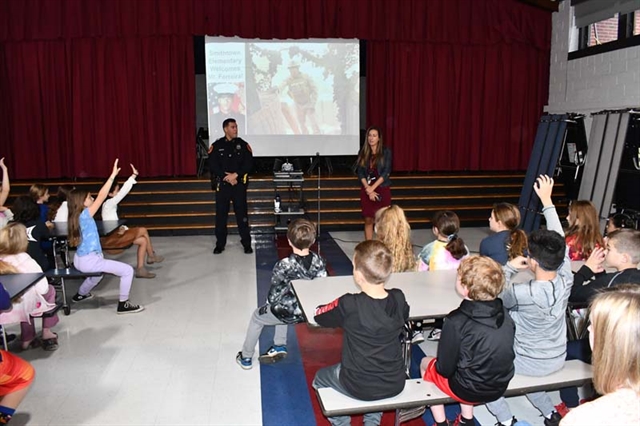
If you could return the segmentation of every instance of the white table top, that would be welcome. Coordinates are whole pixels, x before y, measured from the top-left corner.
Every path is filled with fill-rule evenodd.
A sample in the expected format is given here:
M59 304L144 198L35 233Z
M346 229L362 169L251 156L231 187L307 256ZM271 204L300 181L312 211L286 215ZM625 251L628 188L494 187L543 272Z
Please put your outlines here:
M457 270L393 273L385 288L397 288L402 290L410 307L410 320L443 318L454 309L458 308L462 300L455 289ZM296 280L292 282L301 307L310 325L317 325L313 319L315 308L328 303L347 293L359 293L360 291L353 280L353 276L343 276L319 278L312 280ZM513 280L520 282L533 278L532 273L527 270L517 274Z
M460 305L462 298L455 292L456 270L444 271L394 273L385 287L402 289L410 306L410 319L436 318L443 317ZM313 319L316 307L330 302L346 293L356 293L361 292L353 280L353 276L340 276L334 277L319 278L312 280L293 280L293 286L301 306L310 325L317 325Z

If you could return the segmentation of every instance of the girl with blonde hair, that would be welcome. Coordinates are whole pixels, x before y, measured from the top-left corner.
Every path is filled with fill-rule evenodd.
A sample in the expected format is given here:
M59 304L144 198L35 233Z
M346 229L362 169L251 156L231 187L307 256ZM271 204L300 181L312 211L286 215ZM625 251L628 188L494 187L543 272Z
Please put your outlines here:
M402 272L415 271L417 267L417 263L416 258L413 252L413 247L411 241L411 229L404 212L399 206L394 205L377 210L375 217L375 232L378 240L384 243L391 252L393 259L393 272Z
M58 318L56 314L42 318L42 340L36 339L35 325L31 317L41 316L55 307L55 289L48 283L46 279L42 278L22 296L19 301L14 302L11 309L0 314L0 324L21 323L21 346L23 350L42 346L44 350L53 351L58 348L58 335L50 329L58 323ZM26 253L28 243L26 226L17 222L12 222L0 230L0 273L41 273L42 269L35 260Z
M565 233L567 246L569 247L569 256L571 260L587 260L594 248L599 247L604 247L604 242L601 234L599 230L599 224L598 213L593 203L587 200L578 200L570 204L567 219L569 223L569 227Z
M592 348L593 382L595 389L603 396L591 402L582 405L570 411L561 422L561 426L596 424L612 424L627 425L638 424L640 417L640 336L640 285L634 284L616 286L612 291L604 292L595 297L591 304L590 313L589 341Z

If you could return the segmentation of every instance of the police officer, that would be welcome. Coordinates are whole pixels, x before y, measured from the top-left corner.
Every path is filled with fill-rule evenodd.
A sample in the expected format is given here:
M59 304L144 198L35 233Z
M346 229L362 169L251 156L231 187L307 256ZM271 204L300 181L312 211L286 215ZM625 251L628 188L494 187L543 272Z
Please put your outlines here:
M225 136L218 139L214 142L209 150L208 160L210 172L212 188L216 193L216 222L215 226L216 244L213 254L219 254L223 252L226 244L227 234L227 222L230 202L232 201L242 245L245 253L249 254L253 253L248 220L246 192L247 190L248 176L253 164L253 157L250 145L238 136L238 127L235 119L229 118L224 120L222 125Z

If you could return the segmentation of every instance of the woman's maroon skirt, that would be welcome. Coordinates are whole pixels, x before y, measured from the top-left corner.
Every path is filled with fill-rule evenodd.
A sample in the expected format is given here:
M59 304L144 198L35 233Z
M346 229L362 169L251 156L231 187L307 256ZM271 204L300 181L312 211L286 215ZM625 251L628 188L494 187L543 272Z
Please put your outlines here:
M361 187L360 196L361 201L362 217L369 217L373 218L378 210L383 207L391 206L391 194L390 187L378 187L375 192L380 195L380 201L371 201L366 193L364 187Z

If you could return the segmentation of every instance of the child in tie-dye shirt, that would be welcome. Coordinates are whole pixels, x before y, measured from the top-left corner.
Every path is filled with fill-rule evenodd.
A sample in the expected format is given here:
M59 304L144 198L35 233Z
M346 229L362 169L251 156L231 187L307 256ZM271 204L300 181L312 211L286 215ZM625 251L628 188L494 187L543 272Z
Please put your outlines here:
M453 211L438 211L432 220L433 227L432 230L437 239L428 244L423 248L418 256L420 265L419 266L419 271L434 270L450 270L457 269L462 259L467 256L469 252L463 241L458 235L460 224L458 216Z

